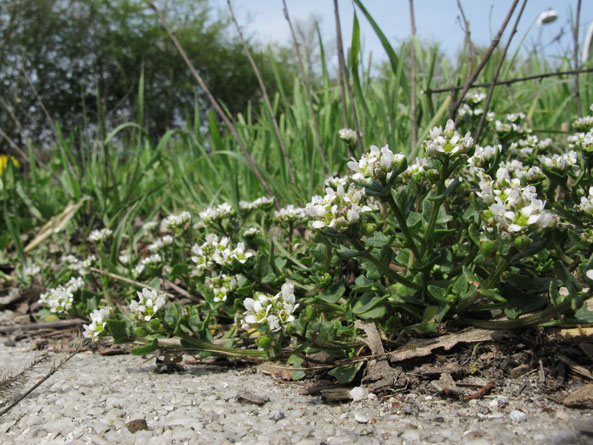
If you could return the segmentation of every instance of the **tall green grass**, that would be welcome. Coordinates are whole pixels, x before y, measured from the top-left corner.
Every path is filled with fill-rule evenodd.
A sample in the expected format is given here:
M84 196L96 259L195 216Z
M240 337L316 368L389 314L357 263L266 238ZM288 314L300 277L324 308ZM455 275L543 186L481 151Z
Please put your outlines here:
M237 207L240 200L248 200L263 195L263 189L251 171L230 133L213 114L201 115L197 102L185 125L170 131L153 141L143 127L143 109L151 105L143 101L143 82L141 78L137 121L124 124L91 138L59 134L45 165L36 162L34 141L29 148L29 163L23 174L11 171L19 180L3 175L2 198L3 217L0 221L0 250L17 252L24 261L24 246L44 223L62 211L70 203L89 198L72 219L70 225L87 233L95 223L115 228L116 237L127 236L135 218L149 219L158 214L168 214L181 209L199 210L215 202L228 201ZM413 41L395 49L360 0L355 0L358 15L352 17L353 32L347 60L349 79L353 87L353 99L360 123L364 146L389 144L393 151L405 153L411 159L421 150L421 142L431 127L443 123L448 113L449 93L429 93L436 88L462 83L470 66L464 60L458 67L438 56L436 47ZM320 192L325 179L314 131L314 125L301 79L295 79L293 85L283 85L277 75L277 91L272 103L296 176L295 185L289 180L283 156L276 142L272 122L264 104L253 104L233 119L240 136L281 205L306 202L312 195ZM495 88L491 110L499 114L524 111L535 129L550 133L556 131L576 113L572 89L572 77L554 77ZM311 90L329 173L337 175L346 175L350 149L337 135L343 126L340 93L336 80L328 76L327 55L320 39L322 59L322 81ZM508 55L501 72L501 80L572 67L570 56L542 64L540 54L533 52L527 55L518 53ZM387 57L386 68L364 66L359 33L361 20L368 21L381 41ZM407 64L411 43L416 48L418 91L411 91ZM411 147L410 107L412 94L417 97L418 147ZM582 75L580 92L584 107L593 102L593 82L590 75ZM496 67L494 58L487 65L476 82L489 82ZM351 107L349 103L346 112L352 127ZM270 52L267 60L273 67L276 62Z

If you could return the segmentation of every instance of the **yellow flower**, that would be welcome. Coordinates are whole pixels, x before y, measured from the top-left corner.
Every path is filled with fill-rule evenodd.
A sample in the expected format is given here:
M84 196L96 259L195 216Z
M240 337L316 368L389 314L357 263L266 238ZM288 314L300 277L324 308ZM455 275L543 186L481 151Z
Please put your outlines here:
M12 160L13 165L18 168L19 167L19 163L15 157L6 155L0 155L0 174L2 174L3 170L7 167L9 159L11 162Z

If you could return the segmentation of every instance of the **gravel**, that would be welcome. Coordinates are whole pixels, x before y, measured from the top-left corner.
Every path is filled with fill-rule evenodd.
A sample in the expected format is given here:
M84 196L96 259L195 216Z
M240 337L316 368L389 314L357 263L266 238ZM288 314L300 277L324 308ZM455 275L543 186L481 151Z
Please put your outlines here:
M187 367L184 373L156 374L154 363L129 355L105 356L83 351L72 358L68 363L0 419L1 443L176 444L201 444L205 443L331 445L356 443L373 444L461 443L466 444L587 444L593 439L593 416L591 411L572 409L556 404L543 394L523 388L519 398L517 385L511 379L501 382L492 393L483 398L465 402L423 394L400 393L383 400L356 389L357 402L326 404L320 397L300 394L300 386L282 384L250 367L239 369L209 370ZM0 371L3 376L23 368L36 355L25 342L12 346L0 345ZM27 375L27 381L17 389L23 391L35 384L64 355L55 353ZM268 400L262 404L252 403L246 393ZM7 400L16 394L0 393L0 399Z

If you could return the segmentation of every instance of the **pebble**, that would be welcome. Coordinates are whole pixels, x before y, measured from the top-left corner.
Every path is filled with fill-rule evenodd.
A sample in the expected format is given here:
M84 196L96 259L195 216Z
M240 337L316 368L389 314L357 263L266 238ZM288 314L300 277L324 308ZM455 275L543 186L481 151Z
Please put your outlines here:
M350 395L351 395L353 401L356 402L367 399L369 394L368 390L366 388L362 387L355 387L350 391Z
M527 419L527 415L523 412L518 410L513 410L509 415L510 418L512 422L518 423L523 422Z

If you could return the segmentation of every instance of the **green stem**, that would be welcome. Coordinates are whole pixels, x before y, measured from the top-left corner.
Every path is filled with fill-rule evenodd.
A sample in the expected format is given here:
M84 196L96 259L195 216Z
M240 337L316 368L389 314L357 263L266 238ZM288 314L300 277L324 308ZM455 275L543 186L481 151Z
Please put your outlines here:
M433 236L439 211L441 206L444 201L444 197L441 197L437 203L436 200L432 209L427 229L425 233L424 242L421 252L421 258L423 258L426 253L432 251L433 240ZM444 192L445 182L447 178L447 173L449 161L448 156L443 162L440 174L440 179L437 188L437 196L442 196Z
M113 307L113 304L108 291L108 286L109 282L108 278L105 274L101 274L101 281L102 291L106 302L108 306ZM100 270L102 271L104 270L103 263L103 256L102 252L99 252L99 262ZM100 245L100 249L102 250L102 242Z
M401 212L395 201L390 194L387 199L388 199L388 203L397 220L400 229L406 238L409 244L412 251L416 258L420 258L420 253L417 247L414 239L408 228L406 219Z
M472 319L468 319L460 317L458 320L465 324L484 329L497 330L502 330L523 328L537 325L548 320L553 317L562 313L571 308L571 301L569 300L544 310L536 314L516 320L492 321Z
M505 270L506 270L510 263L512 249L498 264L495 270L491 276L482 283L480 285L481 288L488 289L497 281ZM476 288L476 290L468 299L461 303L456 308L457 312L462 312L475 303L480 296L480 290Z
M374 265L386 275L391 279L400 283L410 288L418 290L422 290L422 286L421 286L391 270L388 265L386 265L373 256L371 253L366 251L364 246L359 240L352 239L351 242L359 251L364 252L363 257L370 261Z
M228 356L239 356L259 358L267 358L267 352L260 350L253 350L230 348L225 347L212 344L192 337L184 334L178 334L179 338L200 350Z

